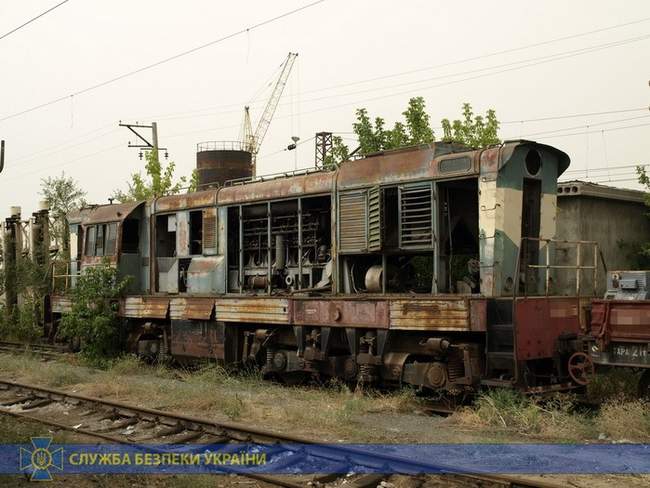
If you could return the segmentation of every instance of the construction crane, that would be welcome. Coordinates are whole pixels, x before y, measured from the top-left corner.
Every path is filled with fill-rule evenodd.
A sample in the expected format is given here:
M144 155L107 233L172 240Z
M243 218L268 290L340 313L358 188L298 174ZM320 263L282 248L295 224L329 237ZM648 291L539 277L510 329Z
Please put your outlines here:
M275 83L273 90L254 132L253 133L250 114L250 110L247 105L244 109L244 119L242 129L242 141L245 149L251 152L252 156L252 175L256 176L256 158L263 140L273 117L279 101L284 89L296 58L299 54L290 52L284 62L280 73Z

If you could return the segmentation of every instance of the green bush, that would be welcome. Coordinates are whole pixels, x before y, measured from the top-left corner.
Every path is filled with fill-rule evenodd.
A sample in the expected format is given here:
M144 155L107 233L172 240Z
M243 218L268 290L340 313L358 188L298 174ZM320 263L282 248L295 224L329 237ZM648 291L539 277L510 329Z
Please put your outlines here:
M101 265L86 269L79 278L75 287L72 292L72 308L70 312L63 315L59 332L63 337L70 340L77 339L80 343L82 355L92 362L100 362L108 358L115 357L120 351L122 333L118 316L118 301L125 291L129 283L129 279L119 279L116 269L105 263Z

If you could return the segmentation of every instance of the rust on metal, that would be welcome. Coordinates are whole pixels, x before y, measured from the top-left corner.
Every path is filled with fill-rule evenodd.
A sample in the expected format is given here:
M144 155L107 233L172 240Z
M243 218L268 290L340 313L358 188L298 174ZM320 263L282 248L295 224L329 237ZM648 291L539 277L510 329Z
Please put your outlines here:
M217 190L207 190L198 192L176 195L164 196L155 200L154 205L154 213L169 212L179 210L185 210L195 208L207 207L216 205L216 200Z
M121 311L121 315L128 318L152 318L163 319L168 318L170 299L166 297L138 296L130 296L123 299L120 305Z
M263 200L270 200L293 197L332 193L334 186L334 177L336 173L323 171L289 178L277 178L267 181L259 181L252 183L221 188L218 194L218 205L226 205L236 203L245 203Z
M198 320L209 320L212 316L214 310L215 304L214 298L206 297L179 297L170 299L170 319L175 320L185 320L189 319Z
M464 331L470 330L470 313L468 299L461 297L430 299L395 299L390 301L390 329L433 330Z
M623 300L594 300L592 304L591 319L591 330L606 343L612 340L650 342L650 301L644 300L633 301Z
M102 223L115 222L121 222L127 218L137 209L146 202L141 201L121 204L112 204L93 207L83 209L71 215L70 223L80 223L85 226Z
M518 360L528 360L553 357L556 347L556 341L559 336L566 333L580 333L579 299L575 297L528 297L516 299L515 310L515 316L516 324L522 325L515 328L516 344L516 355Z
M470 299L470 330L474 332L487 332L487 299Z
M293 300L292 306L293 310L293 323L297 325L320 325L350 327L365 327L388 328L389 324L388 315L388 303L384 300L319 300L309 299L301 300Z
M71 312L72 308L72 300L70 296L60 295L51 295L50 297L51 311L55 313L67 313Z
M226 322L239 322L285 324L289 324L289 300L282 298L220 298L216 300L216 320Z
M219 335L218 326L215 322L201 321L202 322L179 320L173 320L171 326L171 354L175 356L183 356L218 359L224 359L224 342L223 333Z

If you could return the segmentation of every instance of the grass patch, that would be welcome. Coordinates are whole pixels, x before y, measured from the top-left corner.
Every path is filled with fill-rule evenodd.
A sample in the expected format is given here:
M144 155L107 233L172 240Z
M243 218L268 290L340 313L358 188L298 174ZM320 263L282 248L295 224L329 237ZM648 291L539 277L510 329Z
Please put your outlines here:
M525 437L533 437L552 438L559 441L576 441L593 437L595 432L593 422L589 415L578 410L573 397L559 394L548 398L539 398L526 396L514 390L504 389L494 389L480 394L472 407L467 407L452 415L451 421L459 424L487 428L494 428L514 432Z
M617 441L646 442L650 439L650 405L646 402L636 400L636 401L615 400L606 403L602 406L595 420L596 426L601 436Z
M589 400L597 402L614 401L628 401L636 399L639 377L639 373L635 373L627 368L613 368L605 373L595 375L591 380L587 387L587 396Z

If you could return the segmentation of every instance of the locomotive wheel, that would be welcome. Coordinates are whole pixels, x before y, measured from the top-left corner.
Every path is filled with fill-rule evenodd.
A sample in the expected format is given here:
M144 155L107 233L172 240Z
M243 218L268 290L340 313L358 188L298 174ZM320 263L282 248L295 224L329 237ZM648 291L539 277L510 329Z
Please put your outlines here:
M582 352L576 352L568 359L568 369L571 379L576 383L583 386L587 385L595 372L595 368L591 357Z
M641 376L639 381L638 388L638 397L643 400L650 400L650 370L646 369Z

